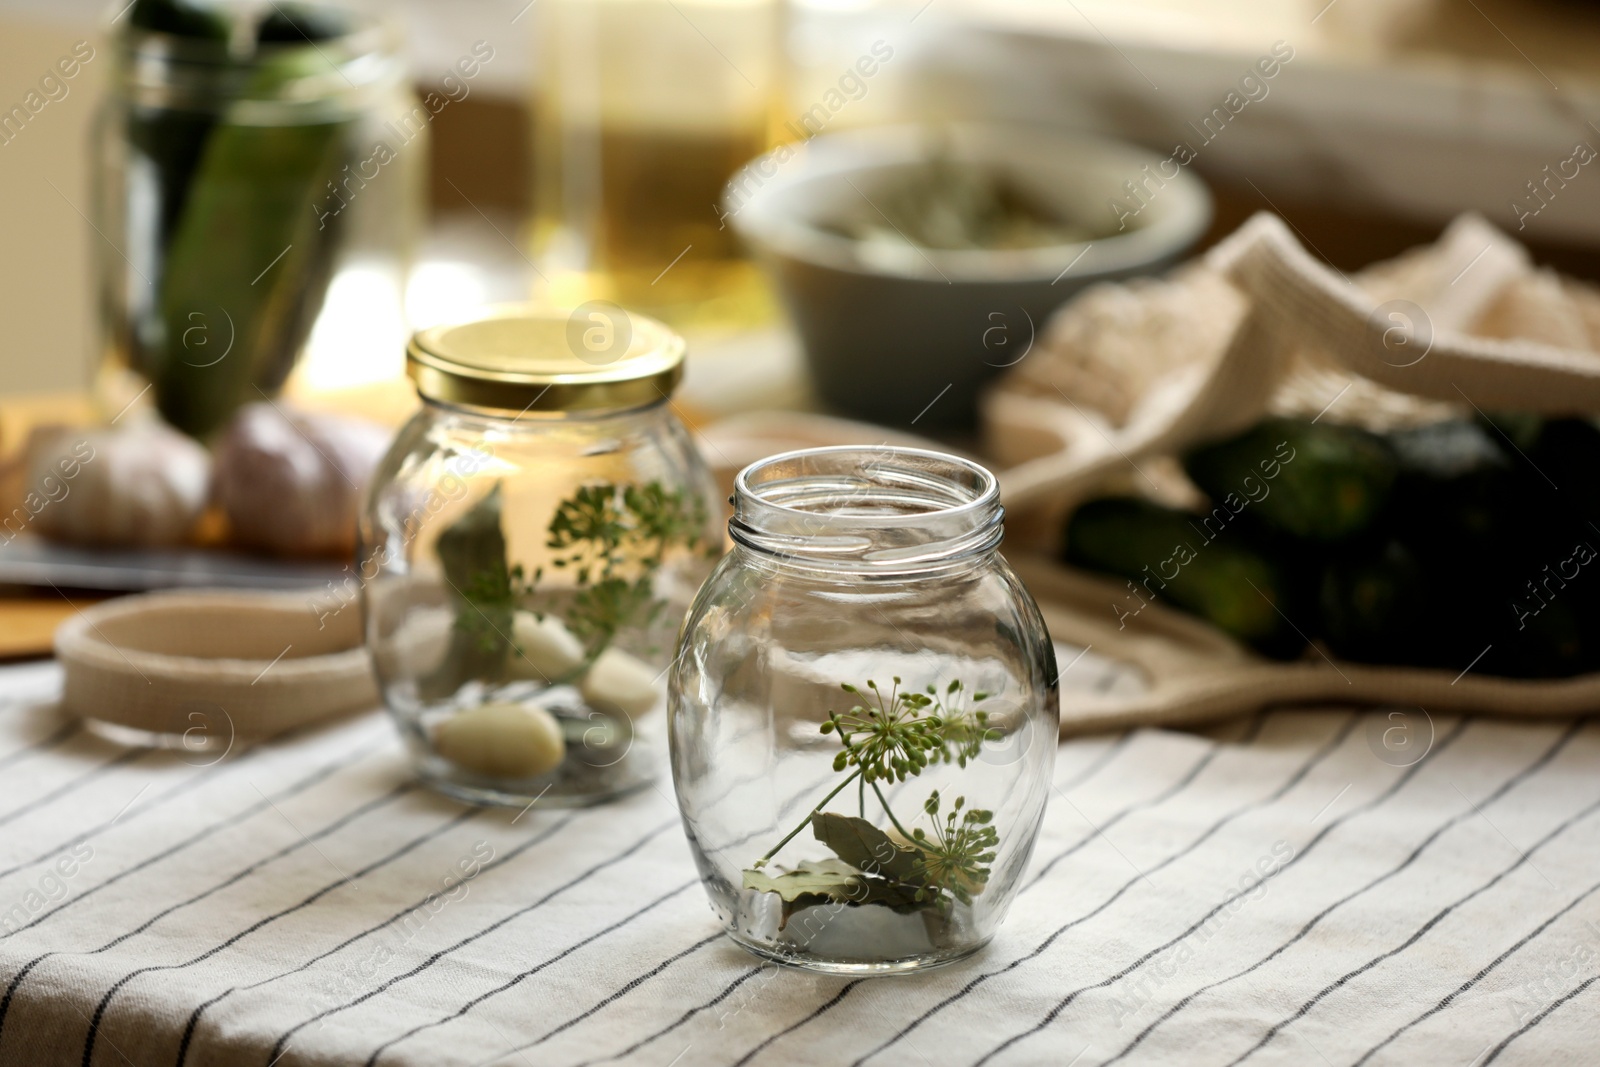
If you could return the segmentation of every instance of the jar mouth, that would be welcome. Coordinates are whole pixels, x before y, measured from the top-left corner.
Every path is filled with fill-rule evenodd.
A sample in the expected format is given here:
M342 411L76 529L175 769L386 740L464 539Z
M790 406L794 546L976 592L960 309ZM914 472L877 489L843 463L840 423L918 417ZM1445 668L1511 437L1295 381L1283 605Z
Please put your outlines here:
M316 122L347 115L365 94L400 83L404 77L400 26L392 18L374 13L350 11L346 32L315 41L271 41L252 45L241 36L255 27L238 21L229 40L203 39L125 25L116 32L114 46L119 60L115 76L122 91L139 105L214 113L233 107L232 121L277 126L290 121ZM296 119L261 110L260 104L292 109ZM311 49L315 59L296 66L291 57Z
M999 545L1004 530L997 478L982 465L953 455L898 446L842 446L791 451L769 457L744 468L736 477L730 535L741 545L801 564L886 571L942 564L989 552Z

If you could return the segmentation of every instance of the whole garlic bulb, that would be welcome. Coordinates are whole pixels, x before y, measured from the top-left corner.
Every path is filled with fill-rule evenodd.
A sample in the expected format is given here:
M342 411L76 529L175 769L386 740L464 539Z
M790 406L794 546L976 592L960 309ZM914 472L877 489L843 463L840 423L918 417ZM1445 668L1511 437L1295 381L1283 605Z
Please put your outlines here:
M186 540L204 508L211 467L211 456L190 438L156 421L118 429L74 430L60 427L36 431L28 441L23 506L31 514L34 527L47 538L82 545L129 547L170 546Z
M373 424L325 415L288 411L273 403L259 402L242 407L217 443L212 495L228 517L232 539L239 545L287 555L346 554L354 550L359 502L372 473L388 446L389 432Z

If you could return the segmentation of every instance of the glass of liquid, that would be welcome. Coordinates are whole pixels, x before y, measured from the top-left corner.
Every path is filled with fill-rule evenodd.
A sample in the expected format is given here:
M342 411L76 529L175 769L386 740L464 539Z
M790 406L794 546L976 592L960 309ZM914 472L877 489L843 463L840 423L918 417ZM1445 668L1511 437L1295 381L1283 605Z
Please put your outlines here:
M739 167L771 147L778 122L783 70L784 0L545 0L539 6L540 71L534 104L535 142L534 246L557 303L570 306L603 299L650 313L680 328L750 325L770 319L774 305L757 269L741 250L719 207L723 186Z

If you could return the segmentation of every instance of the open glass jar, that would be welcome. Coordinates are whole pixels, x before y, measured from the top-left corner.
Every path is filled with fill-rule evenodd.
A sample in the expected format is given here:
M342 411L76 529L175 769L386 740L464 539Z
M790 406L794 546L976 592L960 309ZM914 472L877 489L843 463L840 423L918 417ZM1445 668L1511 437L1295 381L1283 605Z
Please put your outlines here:
M976 463L931 452L886 447L818 449L781 454L748 467L737 476L730 532L735 544L702 588L685 620L669 688L672 767L686 831L712 903L734 940L762 957L831 973L867 975L919 969L968 956L991 939L1018 888L1042 818L1054 759L1059 712L1053 650L1037 607L997 550L1004 529L996 479Z
M573 805L597 802L648 783L661 758L646 721L663 700L673 636L696 587L722 549L713 482L667 398L681 375L684 343L659 323L612 308L601 325L553 312L511 306L477 320L420 331L408 348L408 368L424 404L401 431L375 475L361 524L361 574L366 638L383 696L426 781L446 793L475 802Z

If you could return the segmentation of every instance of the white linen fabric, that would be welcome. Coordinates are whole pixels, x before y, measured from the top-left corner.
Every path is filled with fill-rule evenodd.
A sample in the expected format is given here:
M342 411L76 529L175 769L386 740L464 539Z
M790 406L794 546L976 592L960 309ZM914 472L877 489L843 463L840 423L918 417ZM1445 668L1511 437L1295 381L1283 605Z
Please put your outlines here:
M970 961L915 977L850 982L762 965L724 939L701 891L666 783L616 804L579 811L469 809L415 786L389 721L372 713L214 756L118 747L59 717L57 667L41 664L0 669L0 1063L30 1067L366 1064L405 1065L932 1064L1593 1064L1600 1033L1600 731L1590 720L1543 723L1429 717L1421 710L1272 712L1198 734L1147 729L1063 743L1050 810L1023 889L997 940ZM1062 683L1111 684L1080 665Z

